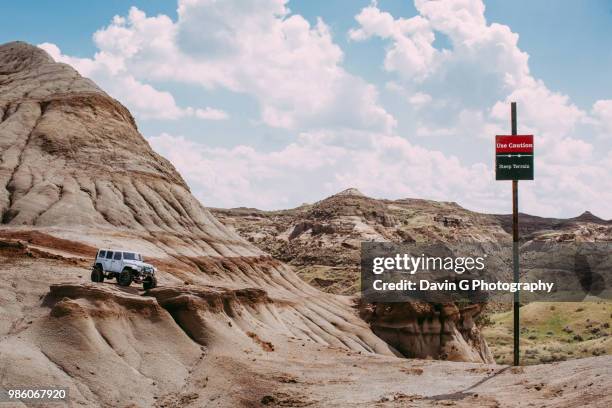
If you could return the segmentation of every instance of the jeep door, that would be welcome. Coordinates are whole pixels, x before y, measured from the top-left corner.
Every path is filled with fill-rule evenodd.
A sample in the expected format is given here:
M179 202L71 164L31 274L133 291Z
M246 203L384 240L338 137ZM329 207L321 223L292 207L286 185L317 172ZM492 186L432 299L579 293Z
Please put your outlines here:
M107 272L111 272L113 253L113 251L111 251L107 250L106 255L103 261L103 269Z
M122 271L122 252L120 251L116 251L113 256L113 258L111 264L111 269L109 269L113 272L118 273Z

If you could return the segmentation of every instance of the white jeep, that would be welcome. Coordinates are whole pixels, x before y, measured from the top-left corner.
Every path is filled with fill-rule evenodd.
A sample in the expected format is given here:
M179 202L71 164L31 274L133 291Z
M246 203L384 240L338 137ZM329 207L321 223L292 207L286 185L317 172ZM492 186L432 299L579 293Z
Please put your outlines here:
M100 249L98 250L91 274L91 280L94 282L103 282L105 278L109 279L116 278L118 284L122 286L128 286L133 282L142 283L145 290L151 289L157 287L156 268L149 264L144 262L142 257L139 253L117 250Z

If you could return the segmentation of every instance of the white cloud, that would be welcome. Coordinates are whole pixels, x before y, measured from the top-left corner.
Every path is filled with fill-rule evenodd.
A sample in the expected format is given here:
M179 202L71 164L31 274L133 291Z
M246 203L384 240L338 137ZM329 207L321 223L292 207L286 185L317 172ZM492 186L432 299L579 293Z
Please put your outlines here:
M560 138L570 133L585 117L585 113L569 101L569 97L549 90L543 82L529 77L524 80L522 86L515 89L502 101L497 102L491 109L492 118L502 120L508 117L508 107L510 101L516 101L520 109L521 122L537 131L539 136L549 138Z
M419 123L416 128L416 133L415 131L416 136L423 137L445 137L452 136L456 135L456 129L449 127L431 127L423 123Z
M599 100L594 103L592 111L593 123L599 132L602 137L612 138L612 100L608 99L609 100Z
M503 195L501 187L493 182L491 170L482 165L464 166L458 158L419 147L398 136L364 132L341 134L337 132L319 131L310 133L302 133L295 142L275 151L263 152L244 145L231 148L211 148L183 137L163 134L148 139L153 148L172 161L189 182L195 194L207 205L228 207L241 205L256 206L262 208L279 208L297 205L303 201L313 201L321 199L322 194L330 195L349 187L356 187L373 196L388 197L425 197L441 200L456 200L460 198L469 205L478 205L476 200L465 200L466 192L471 192L474 197L487 196L492 202L496 191ZM354 140L353 146L346 144L346 139Z
M83 76L94 79L98 85L112 96L122 102L140 119L160 119L173 120L186 117L194 117L211 120L220 120L229 118L227 113L221 110L208 107L202 108L183 107L178 106L172 94L168 92L158 90L148 84L141 82L125 70L122 59L108 53L97 53L93 59L72 57L63 54L57 45L50 43L43 43L38 46L48 52L54 60L71 65ZM127 42L120 47L130 49ZM122 21L116 17L115 21Z
M536 182L521 183L521 210L548 216L573 215L588 209L610 218L612 155L601 151L579 132L588 126L610 136L611 101L598 101L589 113L578 108L568 97L551 89L529 72L529 55L518 47L518 36L508 26L486 22L482 0L414 1L419 14L411 18L396 18L373 3L356 16L358 26L348 33L352 41L366 41L375 36L387 42L383 63L389 76L386 89L395 93L406 106L407 130L398 135L396 119L380 104L377 87L350 73L343 66L343 52L333 40L330 28L319 18L314 24L288 10L286 0L225 1L205 0L179 0L177 20L162 15L149 16L133 6L125 17L116 17L93 36L98 51L92 59L65 56L52 44L44 45L51 54L76 67L130 107L140 118L163 117L169 119L196 117L209 120L228 119L228 113L213 107L181 107L171 94L152 85L180 83L201 88L203 93L218 88L232 92L236 98L246 95L259 105L261 124L294 131L298 135L281 148L254 149L246 138L234 147L214 148L186 138L165 133L149 138L153 147L172 161L206 205L223 206L245 205L266 208L291 207L354 186L371 195L388 198L419 197L458 202L470 208L498 212L509 212L509 183L495 182L490 162L467 164L461 154L485 145L480 139L508 131L509 101L519 102L519 132L536 134ZM455 156L415 145L416 135L453 149ZM434 45L437 35L449 37L450 49L440 49Z
M372 5L365 8L355 17L360 27L349 32L352 39L363 40L375 36L390 41L385 56L385 70L398 74L413 95L428 94L433 102L441 98L452 101L447 105L446 116L459 115L465 109L481 109L488 122L507 122L507 106L510 101L518 101L521 111L521 125L538 131L540 136L547 134L565 135L584 118L584 113L569 101L567 96L549 90L543 82L532 77L528 65L529 55L518 48L518 35L512 32L508 26L494 23L488 24L484 15L484 5L481 0L440 0L436 1L416 0L415 5L420 15L407 19L394 17ZM440 50L434 47L436 32L448 36L453 48Z
M211 148L183 137L163 134L148 139L153 148L171 160L190 183L193 192L205 205L222 207L251 206L267 209L285 208L315 201L349 187L356 187L371 196L389 198L419 197L445 201L457 201L468 208L486 210L493 213L506 213L510 211L510 183L496 182L491 168L483 164L466 165L456 157L417 146L398 136L369 133L339 134L335 132L302 133L296 141L281 149L265 152L242 145L231 148ZM588 209L603 217L612 217L609 203L612 198L612 180L608 177L612 169L612 154L605 159L592 161L582 160L568 172L566 164L547 161L536 161L537 182L521 182L521 211L551 216L576 215ZM359 140L354 146L347 146L344 138Z
M286 6L287 0L261 0L249 3L240 1L180 0L178 4L178 18L176 22L164 15L150 17L133 6L126 17L115 17L109 25L95 33L94 40L99 50L94 59L95 63L105 67L105 73L116 78L134 77L139 81L160 81L192 84L208 89L218 87L253 96L259 103L262 121L269 126L297 130L309 128L365 128L377 131L390 132L396 125L395 119L378 104L376 87L342 69L343 51L334 43L328 27L320 18L313 26L300 15L291 15ZM95 71L92 76L97 81L105 79ZM91 66L91 62L70 60ZM163 106L170 106L172 101L166 100ZM128 95L120 95L127 102Z
M394 19L392 15L386 12L382 12L375 4L363 9L355 18L361 27L349 31L349 37L356 41L362 41L375 36L392 40L392 46L387 50L384 65L386 70L398 72L402 77L417 81L423 80L432 72L445 56L446 51L438 51L432 44L435 37L428 20L418 16L407 19L402 18Z
M432 100L432 98L429 94L421 92L417 92L412 95L408 97L408 99L409 103L417 107L422 107L429 104Z
M518 103L519 132L536 134L536 183L524 183L527 209L544 214L571 214L596 207L605 215L612 215L602 203L610 200L608 177L603 176L608 166L598 150L587 135L596 131L603 135L612 135L612 101L604 100L595 103L590 113L581 110L567 96L549 89L542 80L533 77L529 68L529 55L518 47L519 36L506 25L486 22L482 0L415 0L415 6L419 14L411 18L397 18L379 9L376 1L366 7L355 17L358 27L349 31L350 39L364 41L372 37L379 37L387 42L384 63L385 70L397 76L386 88L403 95L408 95L409 106L418 110L422 94L428 95L427 110L420 110L414 129L416 135L449 139L465 133L490 139L493 135L507 133L509 129L509 108L511 100ZM451 49L435 49L435 36L444 34L450 41Z
M196 117L203 119L214 120L225 120L229 118L229 115L223 110L207 107L204 109L199 109L201 108L196 109L194 113Z

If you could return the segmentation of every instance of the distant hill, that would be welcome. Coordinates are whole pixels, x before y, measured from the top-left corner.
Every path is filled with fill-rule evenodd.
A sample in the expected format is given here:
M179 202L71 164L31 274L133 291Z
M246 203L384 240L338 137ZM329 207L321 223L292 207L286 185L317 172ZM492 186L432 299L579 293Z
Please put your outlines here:
M352 294L358 291L360 244L364 241L421 242L439 242L448 243L467 240L502 244L511 242L512 216L479 213L464 209L456 203L414 199L385 200L368 197L355 188L350 188L315 203L281 211L264 211L250 208L226 209L211 209L218 219L225 224L234 228L241 236L275 257L296 267L299 275L309 283L331 293ZM559 241L603 241L612 239L612 222L603 220L587 211L577 217L565 219L539 217L520 213L520 232L522 240L537 239L553 239Z

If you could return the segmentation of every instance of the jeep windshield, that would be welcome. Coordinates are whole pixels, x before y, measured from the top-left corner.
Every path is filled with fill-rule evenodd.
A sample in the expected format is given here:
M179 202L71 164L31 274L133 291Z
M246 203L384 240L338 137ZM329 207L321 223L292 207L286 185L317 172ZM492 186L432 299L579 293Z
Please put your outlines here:
M142 258L140 254L128 252L123 252L123 259L125 260L129 260L142 261Z

